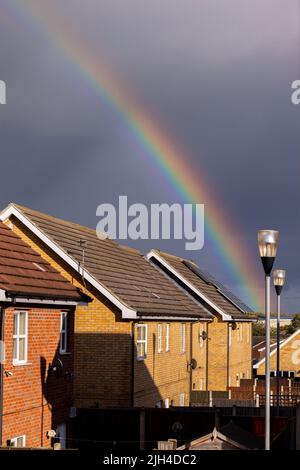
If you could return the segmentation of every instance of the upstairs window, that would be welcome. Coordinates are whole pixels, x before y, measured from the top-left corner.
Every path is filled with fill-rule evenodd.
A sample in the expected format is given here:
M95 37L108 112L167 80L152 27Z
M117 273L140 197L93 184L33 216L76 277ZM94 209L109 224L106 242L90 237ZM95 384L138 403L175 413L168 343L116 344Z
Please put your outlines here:
M166 323L165 336L165 351L168 352L170 350L169 345L169 338L170 328L170 324L168 323Z
M27 312L24 311L14 312L14 318L13 341L13 364L22 364L27 362L27 345L28 341L27 326Z
M181 353L184 353L185 351L185 323L182 323L181 326Z
M157 340L158 346L157 345L158 350L158 353L161 353L162 349L162 325L160 322L158 325L158 342Z
M62 355L63 354L67 352L67 317L68 313L66 312L61 312L60 319L60 344L59 351Z
M199 335L199 340L200 348L203 348L204 343L203 336L204 328L203 324L200 324Z
M145 324L138 324L137 327L137 359L142 360L140 359L145 359L147 355L147 325Z

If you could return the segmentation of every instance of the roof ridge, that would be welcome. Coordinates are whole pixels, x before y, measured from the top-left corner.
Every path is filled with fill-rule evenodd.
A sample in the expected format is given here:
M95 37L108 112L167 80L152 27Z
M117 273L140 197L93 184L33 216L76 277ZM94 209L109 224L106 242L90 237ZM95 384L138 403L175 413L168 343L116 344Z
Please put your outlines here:
M41 216L50 220L58 221L62 223L69 224L78 227L94 234L96 230L90 227L85 226L81 224L55 216L47 214L43 212L39 211L14 203L10 203L9 205L21 210L22 211L28 212L32 214L37 216ZM107 236L107 238L111 239Z

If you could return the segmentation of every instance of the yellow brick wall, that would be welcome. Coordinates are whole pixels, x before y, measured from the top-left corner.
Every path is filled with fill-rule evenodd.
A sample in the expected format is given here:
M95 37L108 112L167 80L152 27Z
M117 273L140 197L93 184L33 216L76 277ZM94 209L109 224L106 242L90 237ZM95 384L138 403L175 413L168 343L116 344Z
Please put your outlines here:
M230 381L230 386L239 386L240 379L252 378L252 322L238 322L236 331L230 327L231 344L229 353L230 361L229 371Z
M190 347L190 341L191 323L185 323L185 351L181 352L181 334L182 322L169 322L170 333L169 336L169 352L165 349L166 339L166 322L139 322L147 324L148 345L146 358L142 360L138 360L135 354L135 375L139 378L135 383L135 406L154 406L160 401L167 399L176 406L180 405L180 393L185 395L185 405L189 405L190 381L190 370L189 366L191 354ZM191 356L197 361L197 366L192 372L191 386L193 390L199 390L200 386L200 378L203 377L203 390L205 386L206 367L205 344L201 348L199 340L200 324L206 330L206 326L202 323L195 323L192 327L193 336L192 347L193 351ZM158 350L158 324L161 323L162 335L162 348L160 353ZM135 338L137 338L137 323L135 326Z
M215 317L213 321L208 326L208 337L207 341L208 353L208 390L226 390L227 384L227 323L223 322L220 318Z
M296 376L300 377L300 330L291 338L292 339L280 348L280 370L289 371L294 371ZM270 356L270 367L271 371L276 371L276 353ZM265 362L258 368L257 373L259 375L265 375Z
M216 317L213 322L208 325L208 390L227 390L228 380L231 386L239 385L240 378L252 378L252 327L251 322L241 322L237 323L237 329L233 331L228 322L223 322L220 318ZM231 336L229 349L228 346L229 336ZM229 365L228 362L228 353L229 355Z

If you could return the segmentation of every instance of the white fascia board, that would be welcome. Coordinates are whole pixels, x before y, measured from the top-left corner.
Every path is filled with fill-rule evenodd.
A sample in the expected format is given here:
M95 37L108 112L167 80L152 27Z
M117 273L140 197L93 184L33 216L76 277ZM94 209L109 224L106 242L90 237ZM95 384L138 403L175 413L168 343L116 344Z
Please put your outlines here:
M300 329L298 329L290 336L285 340L280 343L279 348L280 349L293 339L300 331ZM259 366L265 362L265 357L264 357L257 363L253 365L253 368L257 369L257 368L261 367ZM277 351L277 347L275 347L270 353L270 357L274 355ZM263 347L262 349L264 349ZM274 343L273 344L274 346Z
M12 297L6 296L6 292L4 290L0 290L0 302L10 302L16 304L40 304L44 305L63 306L75 306L79 305L83 306L87 306L88 304L87 302L79 301L71 301L60 299L48 299L44 298L38 299L39 298L21 297Z
M29 229L34 234L42 241L63 260L72 268L81 275L81 274L78 262L63 250L52 240L47 236L34 224L19 210L12 204L11 204L0 213L0 220L3 222L8 219L13 215ZM94 287L117 307L121 310L123 319L136 319L136 311L130 308L124 304L109 291L92 276L86 271L84 273L84 279L90 283Z
M167 316L143 315L138 315L137 319L145 321L148 320L154 321L158 320L163 321L177 321L184 322L182 321L195 322L207 322L209 323L213 321L210 319L205 318L205 319L198 317L200 318L194 317L185 317Z
M224 321L232 321L232 317L226 313L201 292L192 284L188 281L171 266L161 257L159 255L155 250L151 250L145 257L151 262L151 257L153 257L167 269L182 282L201 298L217 312L221 315Z

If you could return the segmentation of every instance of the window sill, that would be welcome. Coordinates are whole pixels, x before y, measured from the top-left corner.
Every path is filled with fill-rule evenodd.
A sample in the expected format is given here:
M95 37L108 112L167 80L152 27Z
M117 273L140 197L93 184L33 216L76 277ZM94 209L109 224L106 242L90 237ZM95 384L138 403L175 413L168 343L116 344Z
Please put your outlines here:
M13 367L28 366L32 365L32 362L27 362L27 361L25 362L13 362Z

